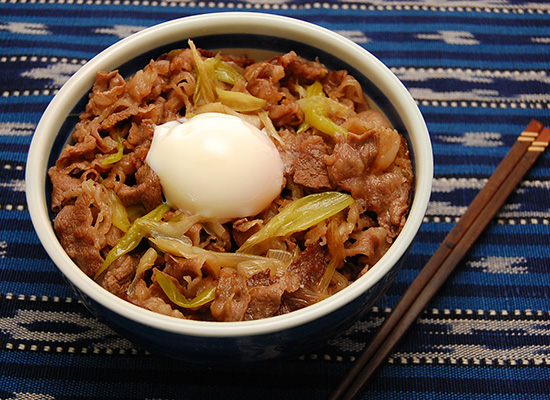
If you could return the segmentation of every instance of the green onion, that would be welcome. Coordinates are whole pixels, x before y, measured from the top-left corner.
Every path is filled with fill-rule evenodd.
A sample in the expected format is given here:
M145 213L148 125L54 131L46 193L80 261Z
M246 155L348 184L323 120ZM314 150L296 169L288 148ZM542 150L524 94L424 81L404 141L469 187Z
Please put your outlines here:
M324 94L322 85L319 81L315 81L312 85L308 86L306 90L305 97L297 101L298 104L304 113L304 119L297 132L301 133L312 127L328 135L333 136L337 134L341 134L347 137L348 133L347 129L335 123L329 116L336 113L347 115L351 111L345 106L329 98Z
M136 248L149 230L144 229L142 222L148 220L157 222L161 220L162 216L171 208L166 204L164 203L159 206L147 214L135 220L134 222L125 234L113 248L109 252L101 268L95 274L94 279L96 279L117 259L123 255L126 254Z
M221 252L208 250L186 243L184 237L180 239L164 237L153 237L149 239L157 248L166 253L179 257L190 259L198 257L203 257L212 263L224 267L229 267L234 268L243 262L253 263L258 266L258 270L265 270L269 268L273 270L280 270L285 264L282 260L275 258L271 258L248 254L240 254L228 252Z
M216 88L216 93L220 102L236 111L241 112L247 112L254 111L258 110L262 108L267 104L266 100L259 98L247 93L242 92L230 91Z
M337 133L346 136L348 135L348 131L343 127L335 123L328 117L324 115L322 109L316 108L309 108L304 111L304 121L311 126L328 135L333 136Z
M220 59L216 58L215 68L214 70L216 79L222 82L229 83L227 84L236 85L237 79L244 80L246 79L231 66L225 63Z
M306 97L321 96L325 96L321 82L317 80L311 85L307 87L306 92Z
M208 103L215 101L215 81L214 70L215 68L214 63L203 60L201 55L195 46L192 40L189 40L188 43L194 59L197 71L197 80L193 100L196 105L201 97Z
M303 197L291 203L276 215L259 231L250 237L237 251L237 253L253 253L254 246L270 238L286 236L293 233L305 230L338 213L353 203L354 199L348 194L338 192L331 191L321 193L313 194Z
M160 287L171 301L180 307L192 309L202 306L215 299L215 293L216 289L215 287L205 290L199 294L193 299L189 300L179 291L176 285L169 276L160 271L156 271L155 278Z
M113 190L108 190L109 199L111 208L112 216L112 224L124 232L128 231L131 225L129 219L127 210L118 196Z
M117 152L112 154L111 154L102 161L102 165L106 165L113 164L121 160L123 156L124 148L124 147L121 136L117 135L116 139L117 143L116 146Z
M196 48L193 42L189 39L189 44L195 62L197 75L195 89L193 96L193 100L196 106L201 99L207 103L211 103L217 100L223 104L228 106L234 110L240 112L247 112L259 110L266 104L266 101L246 93L227 91L220 88L220 81L234 86L238 80L245 80L243 76L231 66L225 63L218 57L214 57L203 59L200 53Z

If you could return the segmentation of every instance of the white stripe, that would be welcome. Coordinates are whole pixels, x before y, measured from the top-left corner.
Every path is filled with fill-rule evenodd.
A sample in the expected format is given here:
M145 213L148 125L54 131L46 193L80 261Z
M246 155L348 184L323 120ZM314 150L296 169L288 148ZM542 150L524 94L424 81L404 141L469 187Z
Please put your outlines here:
M0 187L6 188L10 189L15 192L25 192L26 187L25 182L24 180L20 180L16 179L8 182L0 182Z
M490 348L484 345L464 344L459 345L438 345L431 347L429 351L423 352L397 352L392 355L393 358L410 358L415 357L432 359L438 357L445 359L474 359L493 360L506 362L526 360L526 361L535 360L543 360L550 359L547 355L550 351L550 345L530 345L511 348Z
M32 392L12 392L12 393L14 397L4 400L55 400L55 397L48 394L44 394Z
M493 256L491 257L485 257L479 260L473 261L469 261L468 264L471 268L481 269L484 273L499 274L523 274L528 273L527 260L523 257L503 257Z
M499 92L495 90L474 89L471 91L461 91L439 92L434 91L428 88L410 88L409 90L411 94L416 100L441 101L459 101L498 102L550 102L550 95L546 93L532 94L518 94L514 96L500 96Z
M115 25L111 27L99 28L95 29L95 33L111 35L114 35L120 38L124 38L132 34L142 30L146 27L143 26L119 25Z
M457 135L449 136L439 135L439 137L442 141L456 144L460 144L466 147L499 147L505 144L500 140L502 136L500 133L492 132L465 132L464 134L459 136Z
M0 31L2 30L11 32L17 34L43 35L48 35L52 33L48 29L48 27L44 24L39 23L19 22L9 22L4 24L0 24Z
M431 34L421 33L417 34L417 38L424 40L434 40L439 41L439 40L451 45L477 45L481 43L477 40L471 32L463 31L449 31L441 30L436 33L429 33Z
M0 122L0 135L9 136L29 136L33 134L36 125L32 123L12 122Z
M493 83L495 79L522 82L528 81L546 83L550 83L550 76L545 70L537 71L533 70L521 71L497 70L472 69L456 68L439 68L405 67L391 69L400 79L413 82L414 81L421 82L436 79L451 79L469 82L484 83Z
M21 76L37 80L52 80L52 87L59 87L63 85L74 73L80 69L81 65L77 64L68 63L62 62L58 62L60 63L53 64L46 67L34 68L28 71L23 72Z
M33 310L17 310L16 314L12 317L5 317L0 320L0 329L6 333L14 340L30 340L36 342L57 342L66 343L75 342L81 340L92 340L98 343L94 343L94 347L103 348L111 348L115 347L131 349L134 346L127 340L118 335L104 324L92 317L85 317L78 313L72 312L60 312ZM78 327L78 333L61 332L56 330L50 332L43 329L48 323L61 323ZM30 327L37 321L41 327L41 330L35 330Z

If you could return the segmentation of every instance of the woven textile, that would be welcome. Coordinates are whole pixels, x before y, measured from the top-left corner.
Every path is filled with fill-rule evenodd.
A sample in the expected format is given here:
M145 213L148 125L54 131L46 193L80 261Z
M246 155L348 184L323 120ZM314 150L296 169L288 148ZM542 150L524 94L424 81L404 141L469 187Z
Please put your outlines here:
M0 400L165 399L323 399L327 396L381 322L508 151L518 135L533 117L550 126L550 5L532 1L348 1L268 0L226 1L98 0L0 0ZM187 365L150 354L121 337L91 315L78 300L46 254L32 228L26 205L24 179L27 151L40 116L61 85L91 57L123 37L157 23L194 14L237 10L259 11L290 16L313 22L350 38L382 60L407 86L425 117L433 143L435 167L433 192L424 224L402 270L391 287L369 314L339 337L335 338L313 353L295 359L273 361L259 367L222 371ZM374 380L362 399L550 399L550 153L541 157Z

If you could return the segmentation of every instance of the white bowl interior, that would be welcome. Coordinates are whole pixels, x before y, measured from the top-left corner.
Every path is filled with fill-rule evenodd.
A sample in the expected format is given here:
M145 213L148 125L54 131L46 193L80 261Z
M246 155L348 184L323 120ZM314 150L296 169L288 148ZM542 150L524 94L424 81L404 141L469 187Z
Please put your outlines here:
M406 252L419 228L425 213L430 195L433 170L431 144L425 123L414 101L400 81L380 61L353 42L324 28L295 19L259 13L231 13L200 15L167 22L141 31L115 44L96 56L80 69L61 89L49 105L37 127L29 152L26 174L27 194L29 210L36 231L46 251L64 275L80 290L100 304L135 321L169 331L201 336L212 336L219 337L261 334L290 328L315 319L336 310L361 295L381 279ZM52 148L63 123L77 102L88 93L95 80L96 70L113 70L138 55L175 41L208 35L241 33L265 35L266 31L271 36L312 44L341 59L373 81L392 104L410 135L409 142L414 151L415 163L414 199L404 228L386 255L364 276L342 291L319 303L285 315L254 321L223 323L180 320L155 313L135 306L106 291L83 273L66 254L57 239L50 218L46 188L48 162Z

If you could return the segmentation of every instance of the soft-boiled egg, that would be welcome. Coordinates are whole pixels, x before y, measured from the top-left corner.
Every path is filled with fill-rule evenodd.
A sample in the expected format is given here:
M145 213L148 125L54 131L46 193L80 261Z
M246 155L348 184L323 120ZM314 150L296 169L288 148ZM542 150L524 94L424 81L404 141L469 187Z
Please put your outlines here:
M188 119L173 121L157 126L146 161L159 177L166 201L173 207L209 218L225 220L256 215L267 207L281 193L283 182L283 163L276 147L266 133L238 117L219 113L203 113Z

